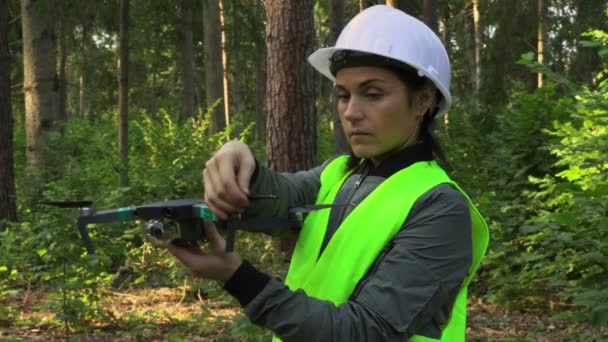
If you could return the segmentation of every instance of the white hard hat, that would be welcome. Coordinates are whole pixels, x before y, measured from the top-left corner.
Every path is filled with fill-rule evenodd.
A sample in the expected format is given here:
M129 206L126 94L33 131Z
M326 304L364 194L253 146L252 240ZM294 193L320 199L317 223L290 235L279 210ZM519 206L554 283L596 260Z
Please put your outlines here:
M429 78L444 97L438 105L437 117L445 113L451 105L450 82L451 78L449 58L443 45L435 33L421 21L407 14L400 10L383 5L377 5L368 8L356 15L346 26L342 31L334 47L324 48L318 50L309 56L308 60L314 68L331 80L335 82L335 77L330 70L330 60L336 51L348 50L383 56L406 64L416 69L419 75Z

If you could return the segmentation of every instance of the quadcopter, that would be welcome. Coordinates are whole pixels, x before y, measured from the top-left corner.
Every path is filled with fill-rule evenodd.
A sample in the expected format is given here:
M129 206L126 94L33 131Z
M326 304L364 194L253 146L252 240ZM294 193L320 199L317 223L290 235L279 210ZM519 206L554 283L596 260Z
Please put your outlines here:
M226 220L220 220L201 199L179 199L99 211L93 213L93 201L43 201L37 203L63 208L79 208L80 214L76 221L77 228L79 232L83 243L88 254L94 254L94 248L87 229L87 225L114 222L126 222L132 220L141 220L143 224L142 229L145 238L155 244L160 245L171 243L184 246L196 244L206 240L202 224L206 221L211 221L225 228L226 242L226 252L232 252L234 248L235 236L237 230L253 232L261 232L269 229L287 227L294 229L301 228L304 214L317 210L343 205L308 205L290 208L286 218L273 217L269 218L249 218L243 219L240 214L234 215ZM251 195L248 199L253 200L278 199L276 195Z

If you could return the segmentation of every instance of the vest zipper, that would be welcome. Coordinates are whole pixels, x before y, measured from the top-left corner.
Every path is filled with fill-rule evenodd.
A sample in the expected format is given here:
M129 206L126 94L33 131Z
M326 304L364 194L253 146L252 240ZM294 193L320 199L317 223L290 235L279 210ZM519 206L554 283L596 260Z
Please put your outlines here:
M366 272L363 278L357 284L353 293L350 297L350 299L354 299L359 295L363 288L372 277L378 270L380 264L393 248L395 244L394 242L390 242L383 250L380 254L375 260L373 264L371 269Z

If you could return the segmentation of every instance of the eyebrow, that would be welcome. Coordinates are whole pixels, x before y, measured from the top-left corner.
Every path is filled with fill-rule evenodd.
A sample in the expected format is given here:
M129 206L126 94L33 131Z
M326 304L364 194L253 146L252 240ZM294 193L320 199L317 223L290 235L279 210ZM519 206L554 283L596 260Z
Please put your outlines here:
M366 80L358 85L357 88L363 88L371 83L376 82L386 83L386 81L382 79L377 78L374 78ZM337 84L334 85L334 89L345 89L345 87L343 85L335 83Z

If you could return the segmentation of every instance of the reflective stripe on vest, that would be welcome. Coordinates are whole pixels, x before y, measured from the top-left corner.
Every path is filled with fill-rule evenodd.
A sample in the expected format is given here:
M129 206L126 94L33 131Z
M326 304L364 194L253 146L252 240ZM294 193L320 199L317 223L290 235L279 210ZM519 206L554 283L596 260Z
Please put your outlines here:
M333 302L336 306L347 302L356 286L384 248L401 228L416 200L435 186L445 183L451 184L465 195L469 203L472 225L473 256L469 274L465 279L455 301L449 320L442 330L442 336L440 340L414 335L409 341L421 342L428 341L445 341L456 342L465 341L467 287L485 253L489 238L487 225L469 198L447 175L434 161L432 162L417 162L387 178L362 201L353 210L343 221L319 257L319 252L325 235L330 210L324 209L308 214L297 242L285 282L291 290L302 289L308 296ZM321 186L315 204L332 204L340 188L349 174L345 174L347 155L336 159L326 166L321 175ZM274 341L281 341L275 337Z

